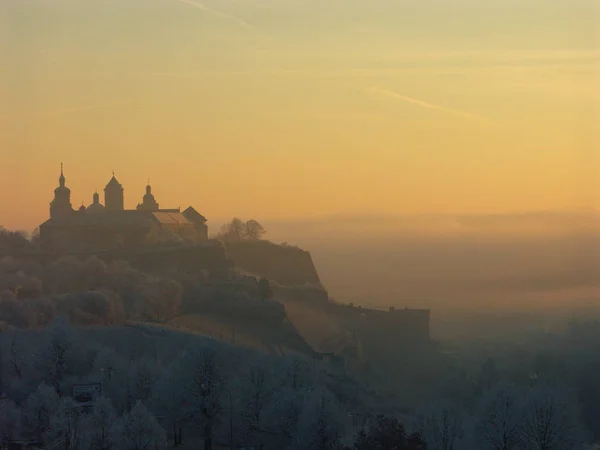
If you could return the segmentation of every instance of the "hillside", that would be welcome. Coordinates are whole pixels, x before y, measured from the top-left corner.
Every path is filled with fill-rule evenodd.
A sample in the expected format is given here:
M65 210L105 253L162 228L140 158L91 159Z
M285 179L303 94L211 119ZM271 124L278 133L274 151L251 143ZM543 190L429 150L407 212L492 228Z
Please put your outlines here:
M265 352L272 355L280 355L294 353L309 355L313 354L313 347L304 338L302 333L298 333L294 327L289 321L285 321L279 328L266 327L261 324L217 314L183 314L168 321L165 326L171 329L201 334L219 340L248 348Z

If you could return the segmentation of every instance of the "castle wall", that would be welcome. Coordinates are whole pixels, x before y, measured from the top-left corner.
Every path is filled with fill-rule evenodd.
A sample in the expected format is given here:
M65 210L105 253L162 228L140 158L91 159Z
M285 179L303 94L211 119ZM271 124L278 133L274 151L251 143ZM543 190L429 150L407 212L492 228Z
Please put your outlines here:
M283 285L294 286L308 284L321 284L310 253L298 248L279 245L268 241L251 241L249 242L242 242L226 243L227 257L233 261L236 267L253 274L276 282Z
M327 305L329 301L329 296L327 291L323 288L317 285L305 286L290 286L272 285L272 289L275 297L297 301L309 304L323 305Z
M412 309L403 309L386 311L340 305L336 309L344 324L365 342L376 347L387 348L388 352L417 344L429 343L430 339L430 310Z

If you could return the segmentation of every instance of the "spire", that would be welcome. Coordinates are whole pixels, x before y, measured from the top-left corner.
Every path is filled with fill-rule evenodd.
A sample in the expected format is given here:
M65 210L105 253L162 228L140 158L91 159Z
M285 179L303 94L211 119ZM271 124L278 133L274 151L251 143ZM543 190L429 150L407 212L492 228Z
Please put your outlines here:
M66 186L65 185L65 180L63 168L63 164L61 161L61 171L59 179L59 185L62 187Z

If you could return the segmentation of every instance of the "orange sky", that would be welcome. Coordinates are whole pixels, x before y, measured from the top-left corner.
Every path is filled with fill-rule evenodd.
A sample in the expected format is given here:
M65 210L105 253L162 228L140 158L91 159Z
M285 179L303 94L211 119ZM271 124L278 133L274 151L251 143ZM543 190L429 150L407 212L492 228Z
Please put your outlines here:
M102 189L114 170L125 188L126 205L133 208L141 199L148 176L162 207L194 206L211 220L235 215L260 219L302 218L333 214L477 213L597 207L600 136L600 42L597 32L600 19L597 0L390 1L240 0L2 0L0 12L0 223L8 227L29 229L46 219L62 160L74 207L90 203L94 189Z

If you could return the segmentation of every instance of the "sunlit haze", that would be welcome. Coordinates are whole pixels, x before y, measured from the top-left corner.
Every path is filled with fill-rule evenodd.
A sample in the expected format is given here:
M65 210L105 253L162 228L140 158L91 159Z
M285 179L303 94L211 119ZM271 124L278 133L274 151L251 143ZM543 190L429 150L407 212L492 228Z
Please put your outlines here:
M599 94L600 45L598 35L598 3L594 0L389 1L203 0L4 0L0 6L0 143L3 173L0 179L0 201L4 226L31 229L46 218L62 161L75 206L90 203L93 191L104 187L113 169L125 188L126 206L139 203L148 176L161 206L176 207L191 203L200 206L210 221L238 215L269 219L318 217L333 214L489 213L573 209L598 206Z

